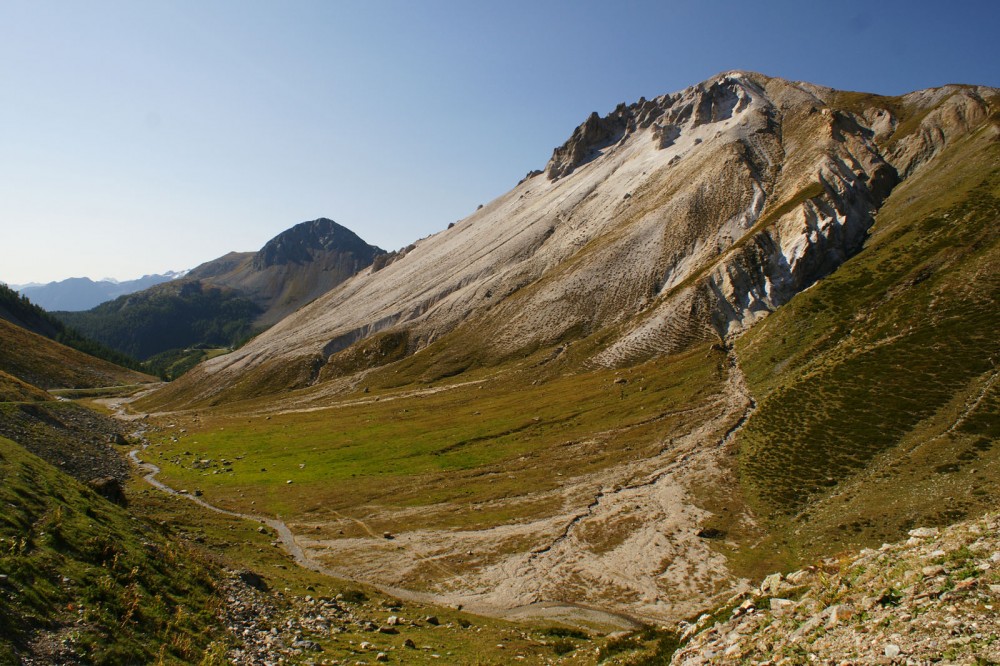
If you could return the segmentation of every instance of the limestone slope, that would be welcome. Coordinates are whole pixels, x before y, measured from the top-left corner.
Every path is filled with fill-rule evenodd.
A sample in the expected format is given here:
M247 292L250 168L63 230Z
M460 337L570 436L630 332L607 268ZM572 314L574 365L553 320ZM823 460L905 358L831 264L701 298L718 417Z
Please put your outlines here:
M618 108L603 118L594 114L555 152L544 172L533 172L521 184L450 228L361 273L285 319L237 352L212 360L160 395L161 403L176 406L222 402L315 383L344 373L338 354L360 340L390 336L396 353L370 355L364 368L420 351L452 332L461 331L465 356L485 365L549 345L588 338L598 341L589 363L611 366L627 365L742 331L859 252L880 204L900 181L928 167L942 150L987 121L1000 99L995 89L954 85L893 98L834 90L743 72L729 72L682 91Z

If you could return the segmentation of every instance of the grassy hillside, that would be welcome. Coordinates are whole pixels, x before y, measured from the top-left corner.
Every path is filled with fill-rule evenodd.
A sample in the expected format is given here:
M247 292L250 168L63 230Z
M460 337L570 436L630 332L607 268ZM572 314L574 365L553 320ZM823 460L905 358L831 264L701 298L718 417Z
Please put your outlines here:
M0 283L0 319L11 323L85 353L123 367L139 370L141 366L134 358L105 346L69 327L55 317L5 285Z
M52 399L52 396L32 385L22 381L11 375L0 370L0 402L44 401Z
M213 643L223 635L215 617L221 602L214 581L219 575L210 566L191 555L183 544L167 538L150 524L138 520L9 440L0 437L0 501L5 507L0 517L0 570L5 574L0 586L0 663L15 665L26 651L48 663L122 664L195 662L213 653Z
M704 347L665 363L653 362L620 373L605 369L570 375L538 366L550 352L537 354L518 366L466 374L461 381L445 380L428 385L378 386L402 381L392 369L371 377L371 389L330 406L265 417L249 414L274 402L270 399L236 406L232 411L179 415L154 438L158 446L150 453L171 486L197 488L222 505L247 508L253 501L258 509L298 519L320 520L373 503L389 508L424 507L419 518L407 514L406 525L485 527L497 522L541 516L558 507L558 497L539 502L536 494L557 488L569 478L654 454L662 447L662 438L690 426L695 415L686 411L708 403L725 377L724 355ZM387 516L375 525L378 530L403 527ZM483 506L473 513L456 509L470 504ZM496 500L505 500L503 507L487 508ZM413 357L426 362L430 354ZM199 462L212 460L209 470ZM415 374L423 365L408 368Z
M751 501L762 515L771 517L776 540L790 547L789 555L893 539L917 523L945 524L992 507L1000 491L1000 396L997 384L1000 338L996 330L1000 284L1000 155L995 122L959 142L895 190L881 211L863 252L748 332L737 344L738 354L759 406L738 439L740 470Z
M94 357L61 344L0 318L0 369L22 381L42 389L61 388L84 388L139 383L153 381L152 377Z

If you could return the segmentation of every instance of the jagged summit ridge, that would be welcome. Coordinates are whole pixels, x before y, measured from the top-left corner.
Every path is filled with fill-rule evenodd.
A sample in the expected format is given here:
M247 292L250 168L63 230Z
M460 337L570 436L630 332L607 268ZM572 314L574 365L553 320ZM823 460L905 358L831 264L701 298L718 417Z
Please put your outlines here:
M988 122L1000 99L995 89L959 86L893 98L839 91L745 72L727 72L685 90L619 107L606 117L591 115L553 155L542 178L537 174L446 230L415 243L411 251L377 271L363 271L233 354L213 360L192 377L201 395L215 395L236 374L282 366L293 386L320 381L331 358L353 343L388 332L405 337L407 354L423 349L461 326L474 342L466 352L489 364L526 350L607 331L602 347L590 360L596 365L619 366L678 351L700 341L718 340L745 329L860 251L879 207L898 182L931 163L941 150Z
M573 133L566 143L555 149L545 171L550 181L569 175L574 169L599 155L601 149L624 140L632 133L652 126L654 139L660 149L668 147L687 129L693 129L710 122L718 122L744 110L756 95L761 94L761 90L741 73L729 73L716 80L700 84L680 93L663 95L651 100L643 98L631 105L619 104L613 112L603 117L594 112Z

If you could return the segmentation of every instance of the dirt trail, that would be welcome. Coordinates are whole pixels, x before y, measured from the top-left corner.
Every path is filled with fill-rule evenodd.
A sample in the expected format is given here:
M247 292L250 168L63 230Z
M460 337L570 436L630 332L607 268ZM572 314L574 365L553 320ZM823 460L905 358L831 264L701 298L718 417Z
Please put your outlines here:
M218 507L194 495L176 490L156 478L160 471L159 467L141 458L139 449L130 450L129 456L137 467L145 471L144 480L157 489L168 494L184 498L208 510L228 516L264 524L275 531L283 548L292 556L298 566L339 579L368 585L401 600L442 606L460 607L471 613L508 620L531 620L544 618L571 623L580 623L612 629L636 629L642 624L627 615L609 612L576 604L535 603L513 608L503 608L480 603L462 604L464 599L455 595L424 593L391 586L382 585L353 577L349 573L326 565L310 556L284 521L260 515L237 512ZM369 528L362 523L364 529L370 532Z

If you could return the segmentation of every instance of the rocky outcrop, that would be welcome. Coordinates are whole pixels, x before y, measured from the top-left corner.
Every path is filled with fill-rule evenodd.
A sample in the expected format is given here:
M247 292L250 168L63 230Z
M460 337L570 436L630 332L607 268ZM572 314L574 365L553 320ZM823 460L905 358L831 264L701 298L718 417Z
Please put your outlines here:
M922 528L911 530L907 541L866 550L846 559L829 559L802 571L768 576L759 587L730 600L724 609L726 617L714 624L707 614L692 625L682 624L681 631L688 643L673 658L670 664L690 666L741 663L925 664L946 658L948 663L996 663L1000 658L1000 560L1000 517L995 514L942 529Z
M752 99L746 79L738 76L724 76L718 80L698 85L682 94L665 95L649 101L643 98L633 105L619 104L613 112L602 118L594 111L563 145L555 149L545 171L550 181L569 175L578 167L600 156L602 149L623 140L631 133L654 126L654 135L661 149L670 146L680 135L682 124L688 124L692 128L725 120L744 110Z
M551 181L570 174L575 168L599 155L599 149L617 141L629 127L632 117L630 109L621 104L615 112L603 118L594 111L575 131L567 142L555 150L545 171Z

